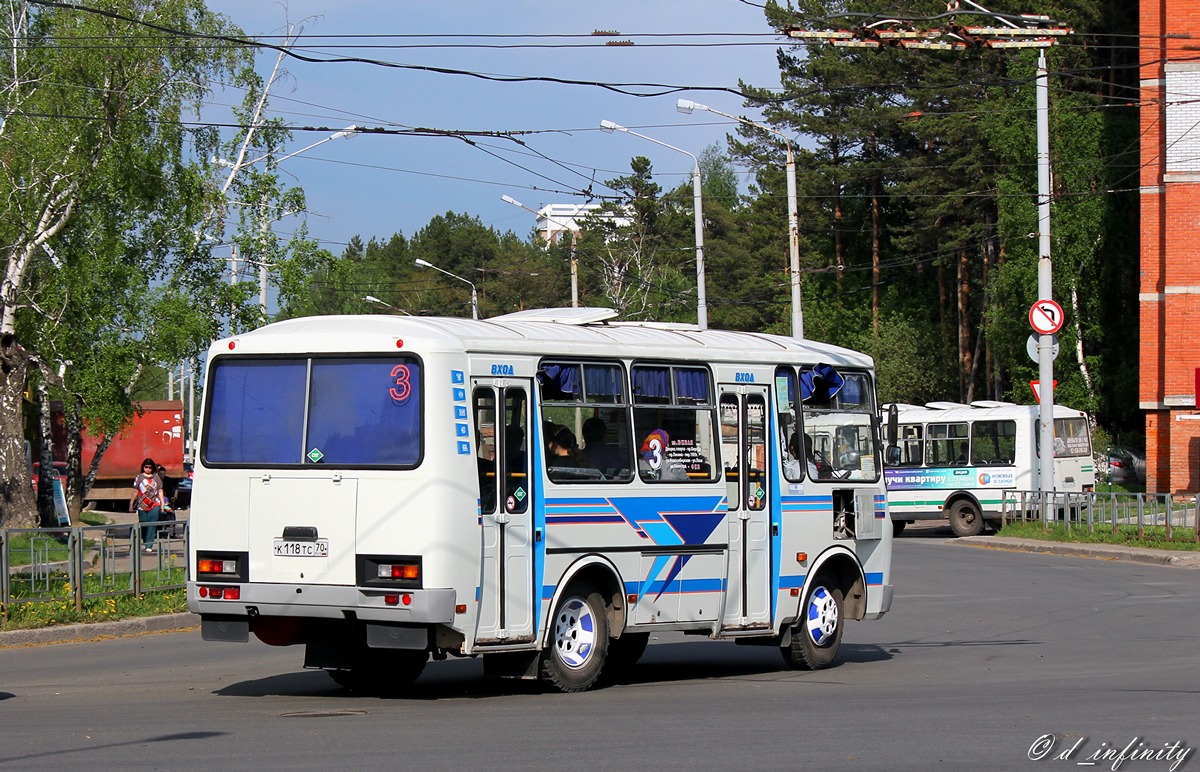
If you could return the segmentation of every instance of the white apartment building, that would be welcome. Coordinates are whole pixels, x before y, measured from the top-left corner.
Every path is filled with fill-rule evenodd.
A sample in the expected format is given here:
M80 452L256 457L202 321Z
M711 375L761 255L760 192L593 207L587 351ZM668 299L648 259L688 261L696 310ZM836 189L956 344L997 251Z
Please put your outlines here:
M601 204L547 204L537 211L538 218L536 228L541 239L550 243L557 243L561 236L569 232L580 233L583 220L590 216L600 215L604 219L610 220L619 227L630 224L631 220L626 217L618 217L611 214L599 214Z

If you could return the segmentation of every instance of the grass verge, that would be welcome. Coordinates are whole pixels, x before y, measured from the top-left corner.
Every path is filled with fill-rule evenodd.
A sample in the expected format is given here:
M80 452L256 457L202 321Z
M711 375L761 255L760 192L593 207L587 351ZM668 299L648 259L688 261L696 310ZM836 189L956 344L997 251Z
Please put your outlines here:
M58 625L115 621L123 619L179 613L187 610L186 592L183 588L159 589L143 586L142 594L125 593L84 599L81 610L76 610L70 587L64 575L52 578L61 595L32 601L33 596L18 578L13 584L13 603L9 603L7 621L0 624L0 631L39 628ZM177 584L185 581L185 568L176 568L159 578L159 584ZM104 590L96 582L94 577L89 577L85 582L85 593L98 593ZM32 602L18 602L25 599Z
M1196 544L1194 529L1174 526L1171 530L1171 539L1167 538L1165 526L1145 526L1140 536L1136 530L1119 529L1114 534L1110 528L1098 526L1090 532L1086 525L1072 525L1069 531L1063 523L1052 523L1047 527L1040 523L1013 522L1005 525L1000 534L1004 537L1025 538L1068 543L1103 544L1156 549L1191 551L1200 551L1200 544Z

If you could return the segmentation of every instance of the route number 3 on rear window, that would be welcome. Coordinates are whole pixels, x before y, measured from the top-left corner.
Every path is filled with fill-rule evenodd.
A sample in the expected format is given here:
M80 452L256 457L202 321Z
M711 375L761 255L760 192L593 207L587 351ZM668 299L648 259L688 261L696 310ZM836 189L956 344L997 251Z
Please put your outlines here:
M393 401L398 404L403 404L409 397L412 391L412 387L410 381L410 371L407 365L399 364L394 366L390 372L390 377L394 380L389 390L389 394Z

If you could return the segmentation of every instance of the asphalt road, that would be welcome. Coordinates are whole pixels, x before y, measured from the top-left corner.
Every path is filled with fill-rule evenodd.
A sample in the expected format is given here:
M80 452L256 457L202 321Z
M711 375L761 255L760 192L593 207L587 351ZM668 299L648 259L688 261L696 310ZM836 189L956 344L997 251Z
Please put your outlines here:
M913 529L897 541L895 557L897 592L892 612L883 620L848 625L839 666L812 674L786 671L776 650L665 634L649 650L629 681L576 696L547 693L528 683L484 681L474 659L431 663L408 698L359 698L339 688L323 673L301 671L301 650L201 642L196 631L159 633L97 641L0 649L0 769L146 768L183 769L475 768L504 769L600 768L965 770L1067 769L1092 760L1098 769L1156 770L1200 768L1192 748L1200 746L1199 703L1200 573L1192 569L974 548L948 542L937 528ZM1098 755L1127 749L1159 757L1115 763Z

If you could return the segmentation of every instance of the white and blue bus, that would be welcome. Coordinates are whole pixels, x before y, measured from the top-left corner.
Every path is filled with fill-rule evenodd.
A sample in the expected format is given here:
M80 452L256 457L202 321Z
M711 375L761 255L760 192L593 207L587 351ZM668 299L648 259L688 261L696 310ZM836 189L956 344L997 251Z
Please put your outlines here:
M936 402L921 406L901 404L884 406L895 411L899 454L885 470L890 514L896 533L915 520L947 519L956 536L979 535L986 521L999 528L1003 514L1002 501L1005 491L1033 491L1039 489L1040 425L1038 405L1021 405L996 401L978 401L968 404ZM1083 493L1095 490L1095 470L1087 414L1055 403L1054 408L1054 432L1055 442L1053 491Z
M337 683L358 691L398 691L417 678L430 658L482 656L486 675L540 679L563 692L587 690L601 675L635 663L654 632L675 631L778 646L789 666L814 670L834 663L846 620L878 619L892 606L891 523L887 516L872 360L846 349L778 336L699 329L695 326L615 321L611 309L529 310L485 320L391 316L332 316L289 320L214 343L209 358L190 524L188 601L206 640L304 645L304 667L327 670ZM860 452L814 472L796 450L809 428L863 438Z

